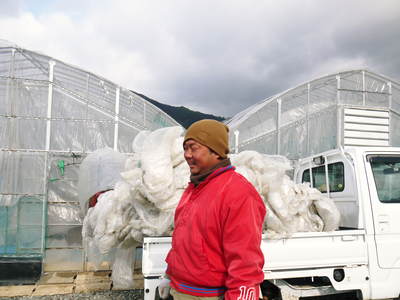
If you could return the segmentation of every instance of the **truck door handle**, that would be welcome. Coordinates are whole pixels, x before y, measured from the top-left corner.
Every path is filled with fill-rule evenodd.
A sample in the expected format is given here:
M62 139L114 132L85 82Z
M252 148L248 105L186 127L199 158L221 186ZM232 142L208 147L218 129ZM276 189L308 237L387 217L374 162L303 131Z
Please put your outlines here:
M389 230L390 224L390 219L388 215L378 215L378 231L382 233L387 232Z
M387 215L379 215L378 218L378 222L381 223L389 223L389 216Z
M357 237L353 235L349 236L343 236L341 237L342 241L353 241L357 239Z

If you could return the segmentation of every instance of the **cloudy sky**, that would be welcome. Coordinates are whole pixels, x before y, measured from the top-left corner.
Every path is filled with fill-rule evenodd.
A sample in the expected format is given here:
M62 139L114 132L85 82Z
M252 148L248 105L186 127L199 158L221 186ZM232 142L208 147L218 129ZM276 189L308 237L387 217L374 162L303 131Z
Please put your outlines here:
M400 81L400 1L394 0L176 0L0 0L0 38L32 50L36 50L102 76L126 88L140 92L161 102L173 105L183 105L192 109L224 116L230 116L267 97L317 77L343 70L358 68L366 68Z

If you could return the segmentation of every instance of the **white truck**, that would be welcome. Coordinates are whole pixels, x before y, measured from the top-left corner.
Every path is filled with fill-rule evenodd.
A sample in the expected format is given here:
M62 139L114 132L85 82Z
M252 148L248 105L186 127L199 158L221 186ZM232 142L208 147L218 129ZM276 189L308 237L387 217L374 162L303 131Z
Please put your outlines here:
M296 298L354 292L359 299L399 298L400 290L400 148L388 147L338 147L340 148L299 160L294 172L294 182L308 181L313 186L328 194L335 202L341 213L341 227L335 232L315 232L295 233L290 238L270 239L264 234L261 246L265 257L264 273L265 279L278 288L282 298ZM142 269L144 277L144 300L157 299L156 288L166 268L165 258L171 246L171 237L149 237L144 239Z

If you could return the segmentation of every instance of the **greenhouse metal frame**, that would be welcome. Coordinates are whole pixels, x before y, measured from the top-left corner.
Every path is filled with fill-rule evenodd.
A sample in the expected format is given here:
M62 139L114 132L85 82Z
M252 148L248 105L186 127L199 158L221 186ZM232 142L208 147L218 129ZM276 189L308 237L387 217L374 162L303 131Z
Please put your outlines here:
M109 147L123 153L132 153L131 144L136 134L142 130L154 130L162 127L179 125L176 121L156 107L133 92L106 79L43 54L18 47L5 41L0 41L0 258L12 257L16 258L35 257L43 260L45 270L82 270L86 268L81 236L82 216L79 208L77 186L79 164L87 154L100 148Z
M255 150L262 153L283 155L295 160L304 157L332 149L347 146L400 146L400 84L394 80L367 70L350 70L321 77L305 83L268 98L239 113L226 123L230 128L230 143L232 152L237 152L245 150ZM374 124L376 120L381 120L380 124ZM375 121L370 117L375 116Z

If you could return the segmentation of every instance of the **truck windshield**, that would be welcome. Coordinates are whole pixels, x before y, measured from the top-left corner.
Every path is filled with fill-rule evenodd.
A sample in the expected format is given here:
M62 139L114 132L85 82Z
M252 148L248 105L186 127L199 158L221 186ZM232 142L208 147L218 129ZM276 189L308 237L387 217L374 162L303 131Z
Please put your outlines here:
M388 156L380 156L378 157L371 157L369 158L371 165L374 178L378 195L379 201L386 203L400 203L400 157Z

